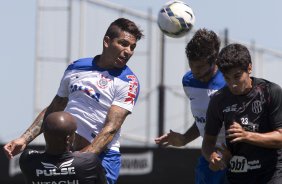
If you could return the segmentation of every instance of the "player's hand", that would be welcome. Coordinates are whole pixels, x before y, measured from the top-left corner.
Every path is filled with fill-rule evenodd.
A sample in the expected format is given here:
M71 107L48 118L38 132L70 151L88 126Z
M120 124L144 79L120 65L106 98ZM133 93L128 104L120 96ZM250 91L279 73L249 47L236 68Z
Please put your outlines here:
M225 144L222 143L222 147L217 149L219 150L218 151L222 154L222 158L226 161L229 162L230 158L231 160L232 155L228 148L227 148Z
M166 147L170 145L178 147L186 145L185 144L185 136L184 138L183 134L178 133L171 130L170 131L170 132L163 135L161 137L155 138L155 143L163 146Z
M26 141L24 138L20 137L20 138L13 140L5 145L4 146L3 148L4 152L9 160L10 159L11 159L16 155L22 152L25 148L27 146Z
M229 162L232 156L231 152L229 151L225 144L222 143L221 147L217 147L217 153L222 156L221 157L222 162L223 162L225 163L221 166L225 165L226 167Z
M239 123L235 122L229 127L229 129L227 131L228 135L225 137L231 140L229 141L232 143L236 142L240 142L244 141L247 136L248 136L248 132L244 130L244 129Z
M225 169L227 166L225 162L222 157L222 155L216 152L213 152L210 157L209 163L209 167L212 171L216 171Z

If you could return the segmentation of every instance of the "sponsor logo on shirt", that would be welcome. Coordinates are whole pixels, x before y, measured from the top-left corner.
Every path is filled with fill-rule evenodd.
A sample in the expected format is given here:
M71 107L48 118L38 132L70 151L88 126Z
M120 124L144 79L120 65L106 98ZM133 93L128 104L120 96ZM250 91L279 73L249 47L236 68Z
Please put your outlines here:
M236 112L237 108L237 104L232 104L234 105L228 106L222 111L226 113L229 112Z
M125 102L126 102L130 103L134 105L135 99L138 92L138 83L137 78L133 75L128 75L126 76L129 80L130 78L129 85L129 89L127 95L126 99L125 97Z
M29 150L28 153L30 155L36 153L40 153L38 151L34 150Z
M211 98L214 94L214 93L218 91L219 90L212 89L208 89L207 92L208 96Z
M94 89L90 87L87 87L76 84L74 84L70 86L70 90L72 94L73 92L78 91L82 91L84 92L92 98L96 100L98 103L100 98L100 93L96 93Z
M79 184L79 181L77 180L65 180L67 181L62 180L60 181L32 181L32 184Z
M259 160L256 160L248 161L245 157L241 156L233 156L229 163L230 163L230 171L236 173L241 173L248 172L248 170L253 170L261 168L261 165Z
M66 175L74 175L75 173L75 168L73 167L69 167L71 166L74 159L71 159L71 160L64 162L58 167L53 164L49 163L41 162L43 166L46 169L40 170L42 169L36 169L36 176L38 176L38 177L43 175L45 176L49 176Z
M251 122L248 117L248 115L247 115L240 117L240 122L245 131L257 132L259 129L259 124ZM246 107L245 103L243 103L242 107L237 108L237 104L234 104L230 106L228 106L222 111L226 113L229 112L241 112L245 110L246 108ZM262 111L262 106L260 101L254 101L252 105L252 111L257 114Z
M206 118L204 117L194 116L196 122L199 123L206 123Z

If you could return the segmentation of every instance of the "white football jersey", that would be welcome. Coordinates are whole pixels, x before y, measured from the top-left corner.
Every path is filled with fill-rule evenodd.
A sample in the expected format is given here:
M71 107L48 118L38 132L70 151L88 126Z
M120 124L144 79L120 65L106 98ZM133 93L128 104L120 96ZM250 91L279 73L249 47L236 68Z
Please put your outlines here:
M77 133L85 138L90 142L92 142L96 135L100 132L104 125L108 110L113 104L132 112L134 106L137 100L139 92L139 83L137 78L127 65L121 69L108 70L100 68L95 63L97 56L94 58L88 58L80 59L69 65L65 72L60 84L57 95L61 97L68 97L69 100L65 110L75 116L77 121ZM109 149L119 151L120 144L118 140L120 136L120 129L116 134L112 141L108 146Z
M209 82L205 83L204 83L200 81L195 78L194 77L191 71L186 73L183 77L183 78L182 82L185 93L190 100L191 107L191 111L195 120L195 122L202 137L204 136L206 120L206 114L211 96L225 85L225 81L223 76L221 72L219 71L211 78ZM221 146L222 143L225 143L225 131L223 126L218 136L217 142L217 146Z

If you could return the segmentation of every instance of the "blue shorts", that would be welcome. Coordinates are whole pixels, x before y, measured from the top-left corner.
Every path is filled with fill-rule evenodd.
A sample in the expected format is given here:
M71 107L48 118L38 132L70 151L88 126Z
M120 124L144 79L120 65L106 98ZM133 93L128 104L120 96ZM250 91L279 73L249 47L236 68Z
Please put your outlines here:
M99 156L102 161L102 164L105 170L106 174L107 183L110 184L114 184L116 183L118 178L121 165L121 156L120 152L119 152L112 150L108 149L100 154Z
M228 183L227 181L226 174L226 170L228 169L217 171L215 172L209 169L209 162L205 160L206 159L202 156L200 156L199 160L198 158L198 163L195 170L195 175L196 173L195 179L195 183L198 184L224 184Z

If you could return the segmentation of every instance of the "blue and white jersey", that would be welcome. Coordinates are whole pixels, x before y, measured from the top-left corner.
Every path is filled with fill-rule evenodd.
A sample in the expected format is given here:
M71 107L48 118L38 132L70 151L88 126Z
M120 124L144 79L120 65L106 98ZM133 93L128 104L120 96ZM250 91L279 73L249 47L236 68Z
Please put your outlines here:
M211 96L225 85L225 81L223 76L221 72L219 71L211 78L209 82L205 83L202 82L196 79L193 75L191 71L188 71L183 77L182 82L185 93L190 100L191 107L191 111L195 120L195 122L202 137L204 136L206 120L206 114ZM221 147L221 143L225 143L225 133L224 128L223 126L218 136L217 145Z
M61 97L68 97L69 100L65 110L75 116L77 121L77 133L85 138L91 143L95 137L101 130L104 126L106 116L111 105L116 105L132 112L134 106L137 100L140 86L137 78L127 65L121 69L108 70L100 68L96 65L97 56L94 58L88 58L80 59L69 65L65 72L60 84L57 95ZM120 136L120 129L108 146L109 149L119 151L120 144L118 140Z

